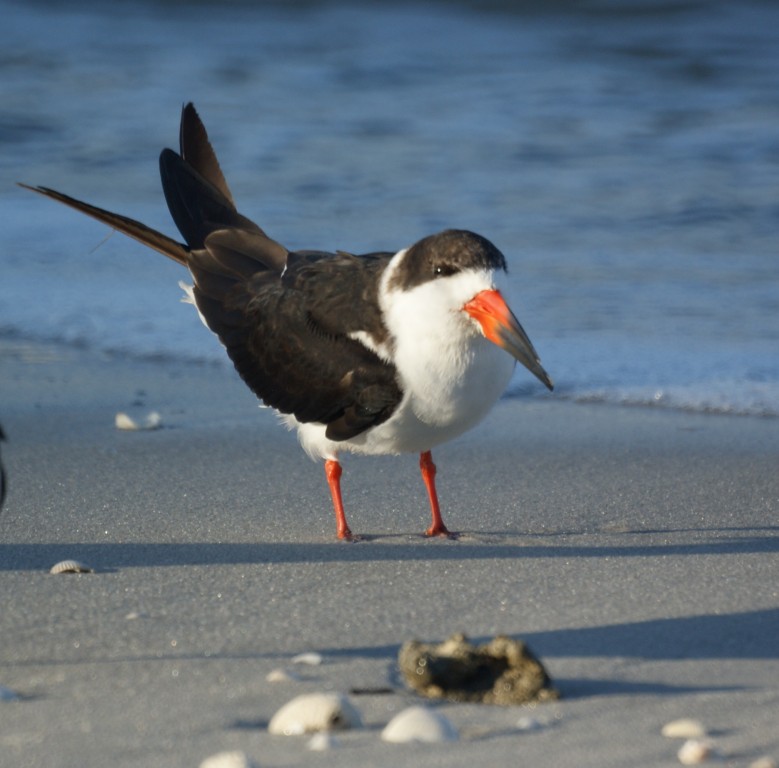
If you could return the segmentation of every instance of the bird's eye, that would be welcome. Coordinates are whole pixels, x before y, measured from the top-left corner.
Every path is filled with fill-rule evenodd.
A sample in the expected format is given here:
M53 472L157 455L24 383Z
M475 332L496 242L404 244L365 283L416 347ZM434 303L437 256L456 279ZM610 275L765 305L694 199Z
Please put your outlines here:
M451 275L455 273L456 269L449 265L444 264L434 265L433 272L436 277L443 277Z

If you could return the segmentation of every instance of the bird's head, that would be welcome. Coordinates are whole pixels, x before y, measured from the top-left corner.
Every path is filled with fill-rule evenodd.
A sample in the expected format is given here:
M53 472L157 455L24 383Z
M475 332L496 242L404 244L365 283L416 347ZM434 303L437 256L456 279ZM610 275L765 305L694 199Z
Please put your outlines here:
M462 325L481 335L507 352L530 371L550 390L554 387L551 379L544 369L530 340L505 300L499 288L505 277L506 263L504 256L492 243L477 234L463 230L448 230L426 237L404 251L391 275L388 290L396 295L402 292L415 295L415 303L419 310L433 314L453 313L462 319Z

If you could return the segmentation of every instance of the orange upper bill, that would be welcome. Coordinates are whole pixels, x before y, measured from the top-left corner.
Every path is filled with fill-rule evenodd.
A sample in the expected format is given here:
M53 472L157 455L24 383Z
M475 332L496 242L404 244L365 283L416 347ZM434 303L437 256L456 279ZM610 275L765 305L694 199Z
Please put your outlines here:
M463 310L479 323L486 338L505 350L530 371L549 389L553 390L553 382L542 366L534 347L519 322L506 303L498 290L483 290L463 306Z

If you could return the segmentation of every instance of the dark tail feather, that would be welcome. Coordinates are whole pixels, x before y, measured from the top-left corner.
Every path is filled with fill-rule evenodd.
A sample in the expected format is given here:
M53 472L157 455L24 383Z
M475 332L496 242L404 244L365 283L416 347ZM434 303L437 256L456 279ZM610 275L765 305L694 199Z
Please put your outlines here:
M237 228L262 232L252 221L238 213L231 201L215 186L205 178L183 158L170 149L164 149L160 155L160 171L163 189L168 207L175 224L191 249L202 249L206 239L211 232L225 228Z
M19 183L19 186L60 202L100 221L185 266L187 265L189 250L186 246L147 226L135 220L91 205L49 188Z
M257 270L266 269L280 274L285 267L288 254L286 248L269 238L260 227L237 211L205 129L193 105L189 103L182 110L180 137L181 155L167 148L160 154L160 171L164 193L171 214L187 245L178 242L132 219L91 205L46 187L19 185L60 202L101 221L176 261L194 269L193 274L197 283L199 273L206 272L236 281L249 279ZM211 279L211 288L215 290L217 282L224 287L226 281Z
M180 155L169 149L163 150L160 156L160 169L162 184L169 210L177 226L191 249L203 249L207 236L216 230L236 228L265 235L255 223L238 213L231 193L220 167L204 126L192 104L188 103L182 110L180 133Z
M215 153L208 138L207 132L193 104L189 102L182 109L180 129L180 156L219 191L234 209L235 207L234 199L222 172Z

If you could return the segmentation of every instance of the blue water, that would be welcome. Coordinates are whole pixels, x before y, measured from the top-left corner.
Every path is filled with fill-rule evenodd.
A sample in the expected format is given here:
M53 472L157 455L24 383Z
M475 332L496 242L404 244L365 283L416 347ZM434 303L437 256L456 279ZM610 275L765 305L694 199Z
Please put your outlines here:
M509 393L754 415L779 416L779 4L768 2L585 1L578 3L218 3L136 2L61 4L0 0L0 221L0 337L77 344L132 356L224 360L222 350L180 298L181 268L102 226L14 186L14 180L47 185L139 219L174 236L158 182L157 157L162 146L176 146L180 106L193 99L202 115L241 210L290 248L395 250L443 227L472 228L494 241L510 261L514 308L558 386L552 396L520 369Z

